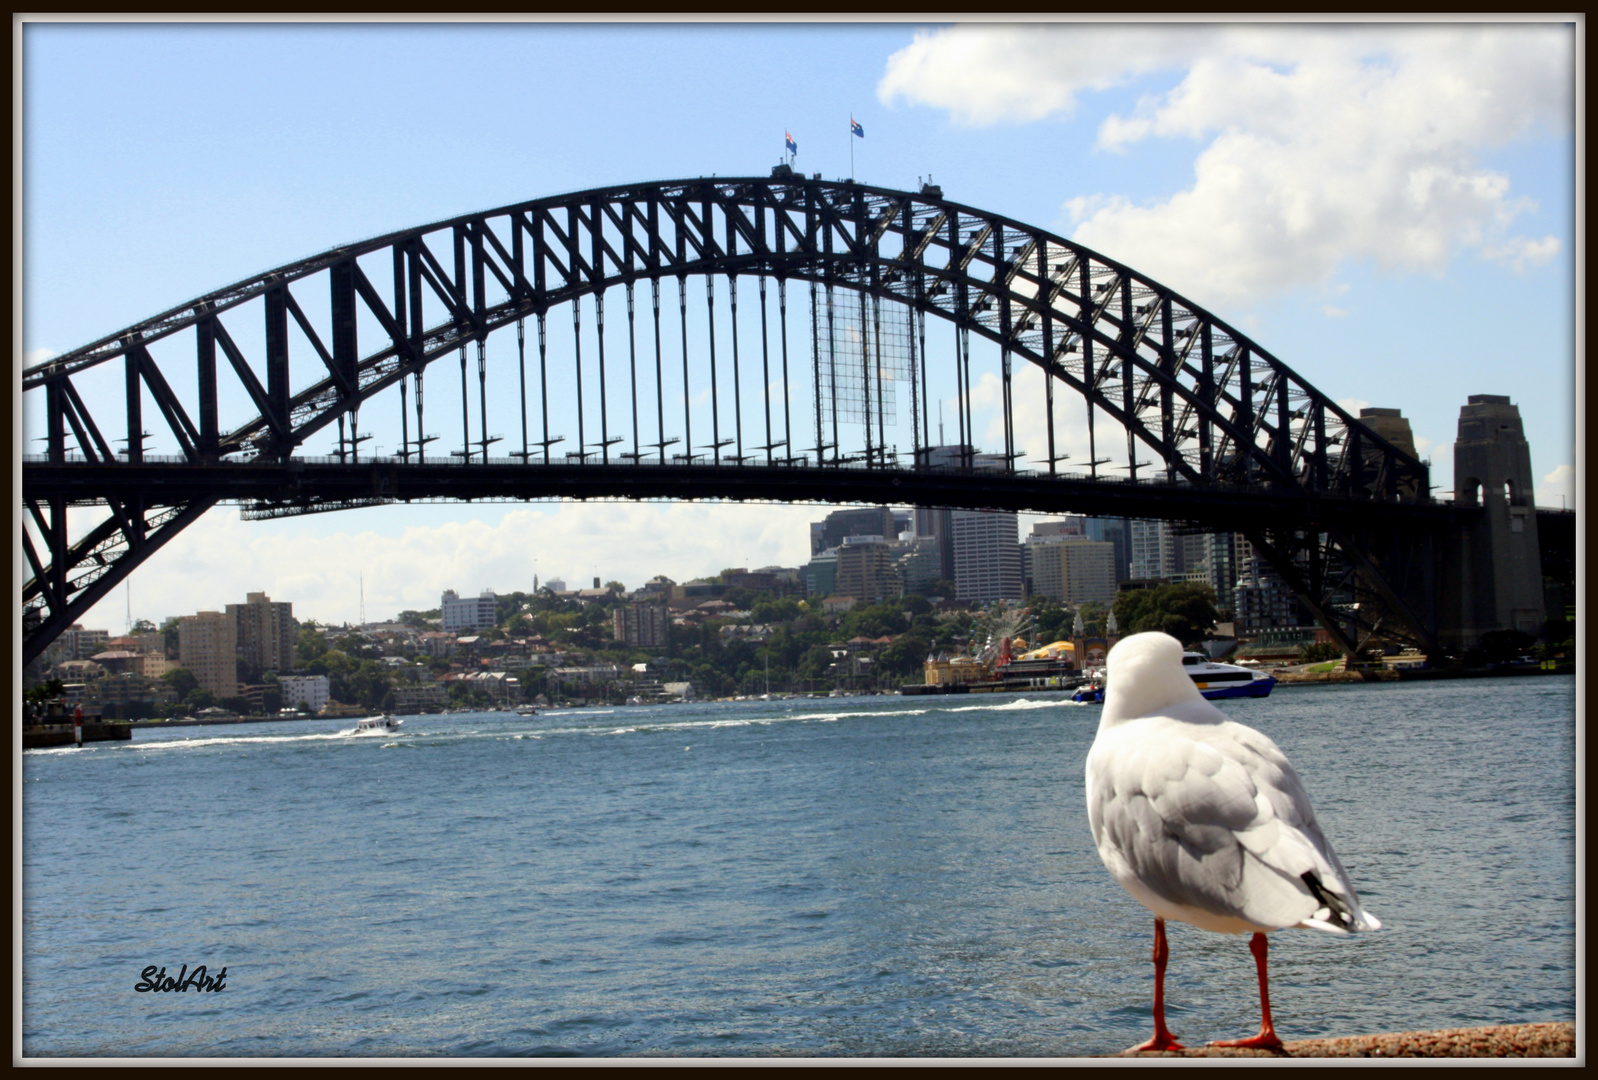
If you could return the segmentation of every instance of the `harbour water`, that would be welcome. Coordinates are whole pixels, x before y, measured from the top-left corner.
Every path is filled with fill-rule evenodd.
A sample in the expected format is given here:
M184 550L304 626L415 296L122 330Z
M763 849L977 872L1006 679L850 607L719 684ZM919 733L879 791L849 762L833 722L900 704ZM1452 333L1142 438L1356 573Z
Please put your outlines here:
M631 1056L1064 1057L1116 1052L1149 1033L1152 920L1102 869L1087 828L1081 773L1100 708L1026 695L976 698L859 698L409 717L400 734L351 736L352 720L137 732L133 741L22 754L22 1053L39 1057L627 1055ZM1347 939L1294 929L1272 935L1272 1005L1286 1039L1575 1018L1576 707L1573 677L1282 688L1266 699L1221 702L1225 712L1273 737L1301 772L1325 830L1384 931ZM1247 940L1173 925L1166 993L1170 1027L1187 1043L1252 1034L1259 1010ZM222 991L136 992L143 969L203 966L226 977Z

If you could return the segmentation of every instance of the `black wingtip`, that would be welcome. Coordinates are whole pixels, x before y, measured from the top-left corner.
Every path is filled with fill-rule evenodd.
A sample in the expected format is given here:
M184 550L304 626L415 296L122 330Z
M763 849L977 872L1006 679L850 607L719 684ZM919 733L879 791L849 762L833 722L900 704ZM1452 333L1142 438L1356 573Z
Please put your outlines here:
M1345 931L1351 931L1356 927L1351 909L1344 899L1327 889L1323 885L1313 872L1306 872L1300 876L1312 894L1320 905L1327 909L1330 921Z

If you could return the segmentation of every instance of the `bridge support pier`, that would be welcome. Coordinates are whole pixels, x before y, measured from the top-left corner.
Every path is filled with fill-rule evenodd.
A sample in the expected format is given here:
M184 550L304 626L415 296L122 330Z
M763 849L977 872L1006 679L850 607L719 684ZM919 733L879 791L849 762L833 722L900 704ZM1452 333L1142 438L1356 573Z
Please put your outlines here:
M1455 448L1455 505L1461 508L1481 507L1482 513L1467 517L1450 537L1442 556L1443 641L1460 651L1479 645L1485 633L1509 628L1537 636L1545 620L1537 515L1534 506L1534 482L1528 448L1519 411L1506 395L1471 395L1461 411Z

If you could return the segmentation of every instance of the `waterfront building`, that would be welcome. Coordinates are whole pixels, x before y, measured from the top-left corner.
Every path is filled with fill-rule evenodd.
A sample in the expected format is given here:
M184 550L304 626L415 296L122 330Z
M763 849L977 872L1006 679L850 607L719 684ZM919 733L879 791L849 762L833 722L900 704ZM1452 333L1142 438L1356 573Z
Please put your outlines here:
M950 659L946 653L940 653L935 656L929 656L924 665L924 676L923 680L926 685L944 685L984 681L991 677L991 671L969 656L960 656Z
M1121 518L1090 518L1084 520L1084 532L1088 539L1112 543L1114 550L1114 570L1117 583L1127 580L1131 577L1130 562L1129 519Z
M457 645L457 634L440 631L427 631L419 635L417 639L417 646L419 651L428 656L443 659L447 658L455 652Z
M445 704L444 684L431 681L426 683L408 684L397 684L393 687L394 699L394 712L403 715L416 714L441 710Z
M476 598L462 598L453 590L444 590L441 599L441 627L444 632L480 630L492 627L497 623L497 595L491 590L485 590ZM552 588L557 582L550 582Z
M646 648L664 648L667 642L667 628L669 624L669 609L666 603L637 602L617 607L613 613L613 638L629 647Z
M804 594L804 568L795 567L767 566L756 569L754 573L770 576L774 584L778 595L788 596Z
M1233 593L1237 577L1237 536L1230 533L1214 533L1205 535L1205 561L1208 572L1208 582L1215 591L1217 611L1230 612L1236 608Z
M106 630L87 630L80 624L73 624L49 646L50 654L44 666L53 666L65 661L78 660L88 660L96 654L108 650L111 633Z
M1244 564L1233 591L1234 624L1239 637L1258 638L1262 631L1303 627L1313 631L1314 621L1303 609L1303 605L1291 588L1276 574L1263 565L1258 556L1251 556Z
M1002 599L1022 599L1024 592L1018 534L1018 518L1014 512L957 510L951 512L951 533L954 546L954 579L959 599L986 602Z
M835 590L838 564L838 552L834 549L814 554L806 568L806 595L813 598L822 598L832 595Z
M881 536L847 537L836 552L837 564L834 593L851 596L864 603L876 603L888 598L900 595L901 585L894 571L892 550Z
M264 592L247 593L245 604L226 604L226 614L235 621L235 633L239 658L262 672L285 670L293 668L297 633L290 602L271 602Z
M935 545L939 561L935 580L954 581L954 547L952 531L952 509L933 507L928 508L918 507L913 509L913 532L917 540Z
M1174 536L1168 522L1161 520L1130 519L1129 524L1129 579L1171 578L1177 572Z
M79 628L74 636L73 649L75 659L89 659L98 652L107 650L110 635L108 630L92 630Z
M1032 526L1031 537L1040 539L1051 538L1087 538L1087 518L1077 516L1054 521L1037 522Z
M811 534L812 555L840 546L850 536L876 536L886 539L896 538L893 512L884 506L872 507L850 508L829 513L820 525L812 525Z
M303 705L311 712L319 712L328 702L330 695L330 681L327 675L315 675L311 676L279 676L278 680L282 695L282 708L297 708Z
M926 595L931 592L936 581L945 580L943 572L942 545L935 537L914 536L893 546L894 568L901 585L902 593L908 595Z
M1107 542L1089 540L1077 534L1031 536L1026 545L1032 567L1032 591L1034 595L1047 596L1070 603L1096 602L1106 604L1113 603L1117 585L1114 572L1114 545Z
M229 698L237 695L237 641L236 620L227 614L212 611L179 618L179 666L187 669L194 675L200 686L218 698Z

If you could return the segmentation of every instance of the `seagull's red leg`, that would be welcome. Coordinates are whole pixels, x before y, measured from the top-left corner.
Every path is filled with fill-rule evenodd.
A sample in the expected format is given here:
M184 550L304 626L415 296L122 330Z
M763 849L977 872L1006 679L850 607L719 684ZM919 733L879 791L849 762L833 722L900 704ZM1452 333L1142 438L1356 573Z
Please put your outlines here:
M1209 1046L1277 1050L1283 1049L1283 1044L1275 1033L1271 1015L1268 990L1267 957L1268 946L1265 933L1256 932L1251 939L1250 949L1256 961L1260 992L1262 1015L1261 1030L1254 1036L1246 1039L1210 1042Z
M1155 982L1153 1003L1154 1035L1150 1040L1132 1048L1127 1052L1141 1052L1179 1050L1184 1048L1167 1029L1164 1016L1163 983L1169 952L1164 920L1156 918L1155 923L1155 940L1152 958L1155 966Z

